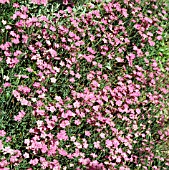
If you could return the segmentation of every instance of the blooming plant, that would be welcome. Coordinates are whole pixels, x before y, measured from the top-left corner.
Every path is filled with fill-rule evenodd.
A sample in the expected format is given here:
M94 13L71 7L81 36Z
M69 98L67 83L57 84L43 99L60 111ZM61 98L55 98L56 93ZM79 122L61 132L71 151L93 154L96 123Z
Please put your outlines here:
M60 9L57 2L42 0L31 0L29 1L0 1L0 6L4 11L0 21L0 131L0 169L24 169L31 170L38 169L67 170L79 170L83 169L96 170L109 170L150 169L157 170L169 168L168 150L169 132L168 126L169 96L169 63L168 32L168 13L167 4L154 0L89 0L79 7L72 1L63 1L64 9ZM5 10L10 9L11 13Z

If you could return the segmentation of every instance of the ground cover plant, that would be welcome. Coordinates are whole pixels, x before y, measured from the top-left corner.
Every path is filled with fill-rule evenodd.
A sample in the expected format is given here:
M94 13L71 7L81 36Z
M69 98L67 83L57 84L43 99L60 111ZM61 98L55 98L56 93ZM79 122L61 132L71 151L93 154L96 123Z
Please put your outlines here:
M0 91L0 169L17 169L38 170L43 169L62 170L81 170L85 169L94 170L133 170L137 169L154 170L169 169L169 127L168 123L169 117L169 46L168 3L155 0L99 0L73 1L33 0L29 1L10 0L0 0Z

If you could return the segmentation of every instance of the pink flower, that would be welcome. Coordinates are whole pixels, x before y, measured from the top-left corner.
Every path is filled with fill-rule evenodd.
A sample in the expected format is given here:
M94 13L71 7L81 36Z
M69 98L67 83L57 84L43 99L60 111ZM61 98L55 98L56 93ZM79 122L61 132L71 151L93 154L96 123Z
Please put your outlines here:
M22 106L23 105L30 106L31 105L29 101L24 98L23 97L20 101Z
M15 44L19 44L19 42L20 42L18 38L14 38L13 40L12 38L12 42Z
M29 145L30 143L30 139L25 139L24 142L25 144Z
M148 41L150 45L151 46L155 46L155 42L151 40L148 40Z
M24 158L29 158L29 154L27 153L25 153L23 154Z
M56 108L54 106L50 106L50 110L52 113L56 111Z
M88 62L92 62L92 60L96 57L93 55L83 55L83 56L87 61Z
M62 101L62 98L59 96L55 96L54 100L55 99L57 101Z
M100 85L97 81L93 80L91 84L96 87L99 87Z
M22 35L22 43L25 43L26 44L28 40L29 36L28 38L28 35Z
M6 133L4 130L0 130L0 136L3 137L7 134Z
M98 111L100 106L98 104L97 106L93 106L93 109L96 111Z
M121 157L119 156L116 158L116 162L119 163L121 162Z
M90 131L85 131L85 135L89 137L91 135Z
M114 139L113 142L114 147L117 148L119 145L120 144L118 140L116 139Z
M29 163L32 165L37 165L39 161L36 157L35 159L31 159Z
M4 149L3 148L3 144L1 139L0 141L0 150Z
M105 134L103 132L102 134L101 132L100 137L104 139L105 138Z
M65 130L61 130L60 133L57 134L57 139L60 140L64 140L64 141L68 140L68 136L66 135L66 131Z
M79 79L80 79L81 75L78 73L74 76Z
M162 36L157 36L156 39L158 40L162 40Z
M4 27L8 30L10 30L12 27L8 25L7 25Z
M93 54L97 53L90 47L87 47L87 51L88 51L92 54Z
M41 5L41 4L45 6L47 5L48 0L31 0L31 3L39 5Z
M24 117L26 113L22 110L21 110L17 116L14 116L14 120L17 121L21 121L23 117Z
M34 82L33 87L36 87L38 88L42 85L38 82Z
M26 68L28 72L33 72L33 69L29 67L30 68Z
M56 57L57 56L57 52L53 49L50 49L49 51L52 57Z
M147 22L152 23L153 22L152 19L151 19L147 17L144 18Z
M8 136L6 139L6 142L10 142L12 138L13 137Z
M8 0L0 0L1 5L2 4L9 3L11 2Z
M54 32L56 31L56 28L54 26L50 26L50 28L49 29ZM56 51L53 53L57 54L55 52L57 51L53 50Z
M19 115L15 116L14 115L14 120L17 121L21 121L22 119L23 118Z
M94 147L98 149L100 148L100 141L96 141L98 142L94 142Z
M80 125L81 123L79 119L77 120L74 121L74 122L76 125Z
M137 114L140 114L141 112L139 108L137 108L136 111Z
M117 99L116 104L117 106L121 106L122 105L122 101L118 100Z
M15 8L19 8L20 5L18 3L14 3L13 6Z
M111 148L109 147L113 146L113 144L111 140L107 139L106 142L106 147Z
M76 82L75 81L75 79L73 77L68 80L72 83Z
M124 62L124 59L123 59L119 57L116 58L117 62Z
M133 130L137 130L138 128L138 126L136 125L134 125L132 126Z
M80 103L77 101L73 103L74 108L79 108L80 107Z
M70 125L70 122L67 120L63 121L62 121L60 125L60 127L65 128L65 127Z
M4 87L10 87L12 85L10 83L6 82L5 84L4 82Z
M42 169L48 169L46 168L50 165L49 164L47 161L43 161L41 165Z
M68 4L68 0L63 0L63 4L66 5Z

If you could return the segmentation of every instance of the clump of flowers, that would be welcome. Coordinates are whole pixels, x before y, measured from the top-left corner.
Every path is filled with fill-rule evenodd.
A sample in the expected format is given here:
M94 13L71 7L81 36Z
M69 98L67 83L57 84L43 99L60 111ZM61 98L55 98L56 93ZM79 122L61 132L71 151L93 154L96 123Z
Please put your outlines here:
M0 50L1 58L0 62L2 79L0 93L2 113L0 117L1 122L0 129L0 162L0 168L13 169L17 168L22 169L77 169L104 170L118 169L122 170L133 169L169 169L169 160L163 152L162 145L168 142L169 132L167 126L168 117L164 113L168 108L169 76L169 58L162 64L151 54L163 40L164 25L168 20L168 14L163 3L158 4L156 0L144 1L102 1L98 0L85 4L81 7L68 7L64 10L53 11L47 16L48 9L52 3L45 1L32 1L28 4L13 3L14 12L11 16L13 24L3 21L3 32L4 40L0 39ZM30 3L42 5L43 13L33 13ZM68 1L64 1L66 6Z

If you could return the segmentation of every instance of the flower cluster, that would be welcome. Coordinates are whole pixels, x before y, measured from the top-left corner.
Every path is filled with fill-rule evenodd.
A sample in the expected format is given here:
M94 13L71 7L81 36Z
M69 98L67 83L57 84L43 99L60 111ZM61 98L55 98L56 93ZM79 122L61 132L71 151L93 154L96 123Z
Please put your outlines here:
M0 106L3 111L0 117L1 122L0 129L0 168L9 169L17 168L30 170L37 169L49 169L58 170L75 169L106 170L117 169L122 170L137 169L152 169L157 170L162 168L167 170L169 166L169 160L166 155L162 153L162 146L169 140L169 131L166 126L168 120L167 116L169 87L169 59L162 63L153 54L162 42L165 31L164 25L168 20L168 15L163 2L159 3L155 0L144 1L136 0L128 0L120 1L116 0L108 1L94 0L80 7L68 7L64 10L52 11L49 16L47 13L51 4L46 1L33 0L27 4L14 3L15 12L11 15L12 23L2 20L4 40L0 40L0 62L2 78L0 93ZM41 13L33 13L30 3L39 5L43 4ZM63 1L66 6L68 1Z

